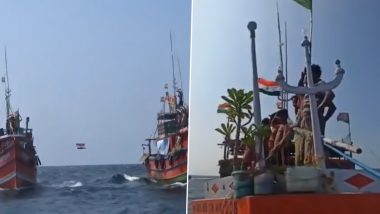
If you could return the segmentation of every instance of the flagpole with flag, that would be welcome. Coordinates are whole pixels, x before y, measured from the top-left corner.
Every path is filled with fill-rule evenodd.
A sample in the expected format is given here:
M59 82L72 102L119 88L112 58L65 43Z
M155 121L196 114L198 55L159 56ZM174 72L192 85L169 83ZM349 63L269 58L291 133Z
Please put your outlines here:
M337 117L337 121L340 121L348 124L348 129L349 133L348 134L351 141L351 133L350 122L349 113L345 112L340 112L342 113L339 113Z

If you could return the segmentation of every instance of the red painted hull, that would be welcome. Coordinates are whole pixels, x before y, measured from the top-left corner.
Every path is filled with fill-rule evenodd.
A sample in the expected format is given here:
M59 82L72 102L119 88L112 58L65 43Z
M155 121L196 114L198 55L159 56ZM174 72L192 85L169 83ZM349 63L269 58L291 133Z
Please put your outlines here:
M160 160L157 160L156 155L152 155L145 160L144 164L148 171L148 176L152 179L158 182L162 183L187 182L187 145L188 147L187 131L181 134L183 138L181 142L182 148L181 146L181 151L177 153L177 154L174 158L170 158L166 157ZM170 143L171 145L169 151L175 143L176 136L172 136L170 139Z
M353 214L361 213L364 214L375 214L379 213L380 207L380 194L376 193L362 193L358 194L302 194L280 195L274 195L254 196L244 197L240 199L230 199L226 198L216 199L205 199L192 201L191 208L191 214L210 214L229 213L244 214L248 213L257 214L278 214L283 213L302 214L306 213L311 214L338 214L336 213Z
M36 154L33 145L31 136L17 135L5 135L0 137L0 188L5 189L20 189L32 187L36 182L37 173L36 158Z

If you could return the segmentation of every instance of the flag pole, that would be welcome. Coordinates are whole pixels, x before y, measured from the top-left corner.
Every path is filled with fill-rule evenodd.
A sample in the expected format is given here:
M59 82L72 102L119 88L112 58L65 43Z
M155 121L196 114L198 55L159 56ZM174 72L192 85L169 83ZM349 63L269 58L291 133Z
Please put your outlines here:
M256 54L255 33L256 27L257 29L257 24L254 22L249 22L247 26L250 32L251 42L251 51L253 82L254 104L253 103L254 117L254 121L257 126L261 126L261 114L260 99L258 83L258 78L257 67ZM255 154L256 166L259 168L265 168L264 151L264 147L260 138L256 136L255 139Z

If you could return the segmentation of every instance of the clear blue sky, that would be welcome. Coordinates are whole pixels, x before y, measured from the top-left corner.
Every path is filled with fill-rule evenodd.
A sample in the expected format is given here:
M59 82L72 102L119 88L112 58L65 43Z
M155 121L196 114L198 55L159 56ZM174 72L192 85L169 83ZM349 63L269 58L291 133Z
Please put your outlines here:
M23 117L30 116L37 150L44 165L110 164L115 163L137 163L142 152L141 144L151 133L156 123L156 114L161 108L160 98L164 91L164 83L171 83L171 62L169 32L173 34L174 52L179 58L186 99L188 99L191 9L191 0L173 1L157 1L141 0L135 1L113 0L109 1L97 0L79 0L56 1L42 0L38 1L0 1L0 46L7 45L9 77L12 94L11 101L14 109L19 108ZM1 98L0 119L5 125L5 101ZM4 53L0 50L0 73L4 73ZM77 150L74 143L86 143L88 150Z
M222 158L223 152L216 144L222 142L223 137L213 130L226 120L222 114L216 114L217 105L222 102L220 96L226 94L226 89L233 87L252 90L252 71L249 30L245 27L249 21L256 21L258 26L256 33L258 71L260 76L270 79L275 79L277 68L280 64L278 44L278 37L275 0L209 1L193 0L193 11L191 59L190 114L190 174L217 175L218 171L217 161ZM363 148L363 154L355 156L360 160L372 166L379 168L380 164L380 133L378 129L380 125L380 96L375 94L380 88L378 83L379 79L380 44L378 40L380 29L378 21L380 17L380 2L369 0L342 0L326 1L314 1L313 8L314 19L313 40L313 62L321 65L323 71L322 78L327 81L333 79L335 70L334 61L339 58L346 73L342 83L335 91L337 111L327 125L326 136L338 139L347 136L347 125L336 121L337 112L350 112L352 137L355 144ZM300 45L303 38L303 30L308 32L309 26L309 11L300 6L291 0L279 0L282 29L286 20L288 28L288 54L289 82L295 85L305 64L304 50ZM262 107L262 118L275 111L276 98L261 95Z

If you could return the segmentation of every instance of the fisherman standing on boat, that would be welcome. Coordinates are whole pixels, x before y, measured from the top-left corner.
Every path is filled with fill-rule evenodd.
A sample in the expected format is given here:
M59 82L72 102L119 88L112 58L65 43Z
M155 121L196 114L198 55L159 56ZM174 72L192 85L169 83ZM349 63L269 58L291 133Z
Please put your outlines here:
M183 93L181 89L179 89L177 90L179 101L177 107L177 108L181 106L183 106L184 102L183 101Z
M310 103L308 95L298 95L293 99L293 104L295 108L297 120L296 118L296 124L291 126L292 128L297 127L301 128L300 132L294 136L295 148L295 165L307 165L313 163L314 151L312 139L312 135L306 134L312 130L310 110ZM335 96L332 91L326 91L315 94L316 99L318 108L318 112L321 134L325 136L325 129L326 123L332 116L336 109L333 100ZM324 83L321 77L322 72L320 66L314 64L311 66L312 72L312 76L315 87L316 86ZM307 85L306 67L305 70L301 73L301 77L298 83L298 86L303 87ZM327 107L327 112L325 116L325 110Z
M315 95L317 102L319 119L321 132L322 135L325 135L325 129L326 123L331 117L335 113L336 107L332 100L336 97L332 90L328 91L320 92ZM314 85L317 86L325 83L321 78L322 71L319 65L313 64L311 67L313 78ZM297 117L300 115L298 111L301 109L302 111L303 102L305 102L305 99L309 99L307 95L305 97L297 96L293 102L298 103L295 105L295 109ZM305 70L301 73L301 77L297 85L302 87L307 85L306 67ZM326 115L325 112L326 107L327 109Z
M327 90L329 91L320 92L315 95L317 100L318 112L320 124L321 133L324 137L325 133L325 129L326 123L331 117L334 113L336 109L336 107L334 103L333 102L334 97L335 99L335 95L332 90ZM321 78L322 71L321 70L320 66L318 65L313 64L311 67L313 75L313 81L316 87L317 86L325 83ZM327 107L327 111L325 115L325 110Z

